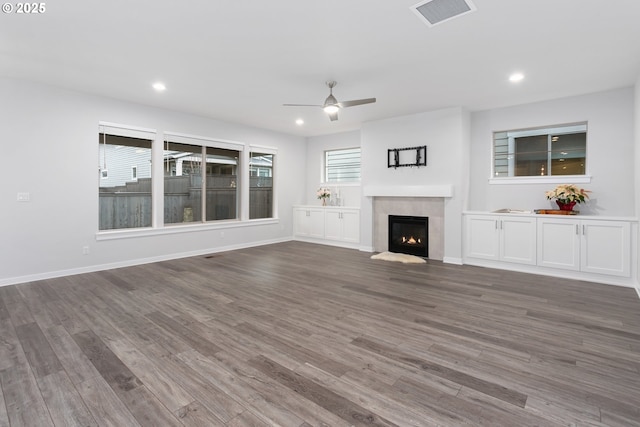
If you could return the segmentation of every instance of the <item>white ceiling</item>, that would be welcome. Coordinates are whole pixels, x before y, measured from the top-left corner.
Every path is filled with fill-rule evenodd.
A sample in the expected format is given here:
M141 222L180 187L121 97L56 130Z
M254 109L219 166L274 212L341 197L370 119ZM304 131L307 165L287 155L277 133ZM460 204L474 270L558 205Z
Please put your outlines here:
M640 74L640 0L473 0L478 10L429 28L409 8L419 0L274 0L270 1L200 0L184 2L161 0L60 0L45 3L46 11L38 15L1 14L0 19L0 74L4 76L36 81L81 91L298 135L310 136L358 129L362 122L461 105L473 111L599 91L633 85ZM332 79L339 81L333 93L339 101L375 97L378 103L343 109L337 122L331 122L320 108L282 107L283 103L321 104L329 93L324 81ZM527 76L520 84L509 83L508 76L518 70ZM156 93L150 85L159 79L167 85L165 93ZM304 127L294 124L296 118L305 119Z

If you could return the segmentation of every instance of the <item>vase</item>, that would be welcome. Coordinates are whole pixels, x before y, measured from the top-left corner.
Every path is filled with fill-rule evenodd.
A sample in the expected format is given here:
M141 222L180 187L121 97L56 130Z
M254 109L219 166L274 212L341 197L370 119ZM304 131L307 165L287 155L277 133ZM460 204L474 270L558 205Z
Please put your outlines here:
M326 206L326 198L322 198L322 206Z
M573 209L576 204L576 202L574 201L566 203L564 203L558 200L556 200L556 204L557 203L560 210L567 211L573 211Z

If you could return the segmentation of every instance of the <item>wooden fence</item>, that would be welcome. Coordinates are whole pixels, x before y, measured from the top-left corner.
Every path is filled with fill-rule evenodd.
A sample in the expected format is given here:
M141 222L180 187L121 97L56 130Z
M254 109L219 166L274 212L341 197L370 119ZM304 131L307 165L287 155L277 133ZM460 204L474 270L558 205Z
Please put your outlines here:
M150 178L142 178L122 186L106 188L100 188L99 201L100 206L99 221L99 230L147 227L151 227L152 207ZM201 202L201 179L199 175L164 177L164 224L202 221ZM216 176L207 176L206 187L206 221L211 221L237 218L237 177L230 175L218 175ZM250 219L265 218L272 218L273 206L273 197L272 178L251 177L249 203Z

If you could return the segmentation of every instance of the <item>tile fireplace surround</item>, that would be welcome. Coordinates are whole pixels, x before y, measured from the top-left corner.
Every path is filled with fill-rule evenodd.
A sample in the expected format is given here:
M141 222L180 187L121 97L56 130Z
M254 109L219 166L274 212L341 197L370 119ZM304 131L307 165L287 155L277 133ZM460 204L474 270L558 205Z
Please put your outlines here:
M391 197L381 196L379 197L373 197L373 244L375 252L383 252L388 250L388 215L420 216L429 217L429 235L428 239L429 251L429 259L443 260L444 252L444 197Z

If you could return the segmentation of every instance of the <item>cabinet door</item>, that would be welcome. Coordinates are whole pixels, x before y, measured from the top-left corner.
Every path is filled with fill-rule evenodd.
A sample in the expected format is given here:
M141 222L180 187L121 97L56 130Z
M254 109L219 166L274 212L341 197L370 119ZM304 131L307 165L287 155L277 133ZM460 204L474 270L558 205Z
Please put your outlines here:
M325 211L321 208L316 209L306 209L309 213L309 237L318 238L325 238Z
M359 211L345 211L327 210L325 213L325 239L353 243L359 243Z
M336 211L326 211L325 216L325 238L329 240L342 240L342 222L340 212Z
M470 215L466 217L466 241L465 250L466 256L475 258L492 259L498 260L499 256L498 222L499 220L497 216Z
M582 271L603 274L630 277L631 252L630 231L630 223L622 221L608 221L584 220L581 224L582 242L581 265Z
M309 236L310 221L307 209L295 208L294 211L294 235L299 236Z
M499 218L500 240L500 260L510 262L533 265L536 265L536 219L528 217L507 216L503 216Z
M578 271L580 268L580 226L579 221L566 219L542 218L537 221L537 264L540 266Z
M324 213L321 209L299 208L294 208L294 233L296 236L305 237L324 238Z
M360 217L359 215L359 211L342 211L342 240L346 242L355 243L360 243L359 234L359 221Z

